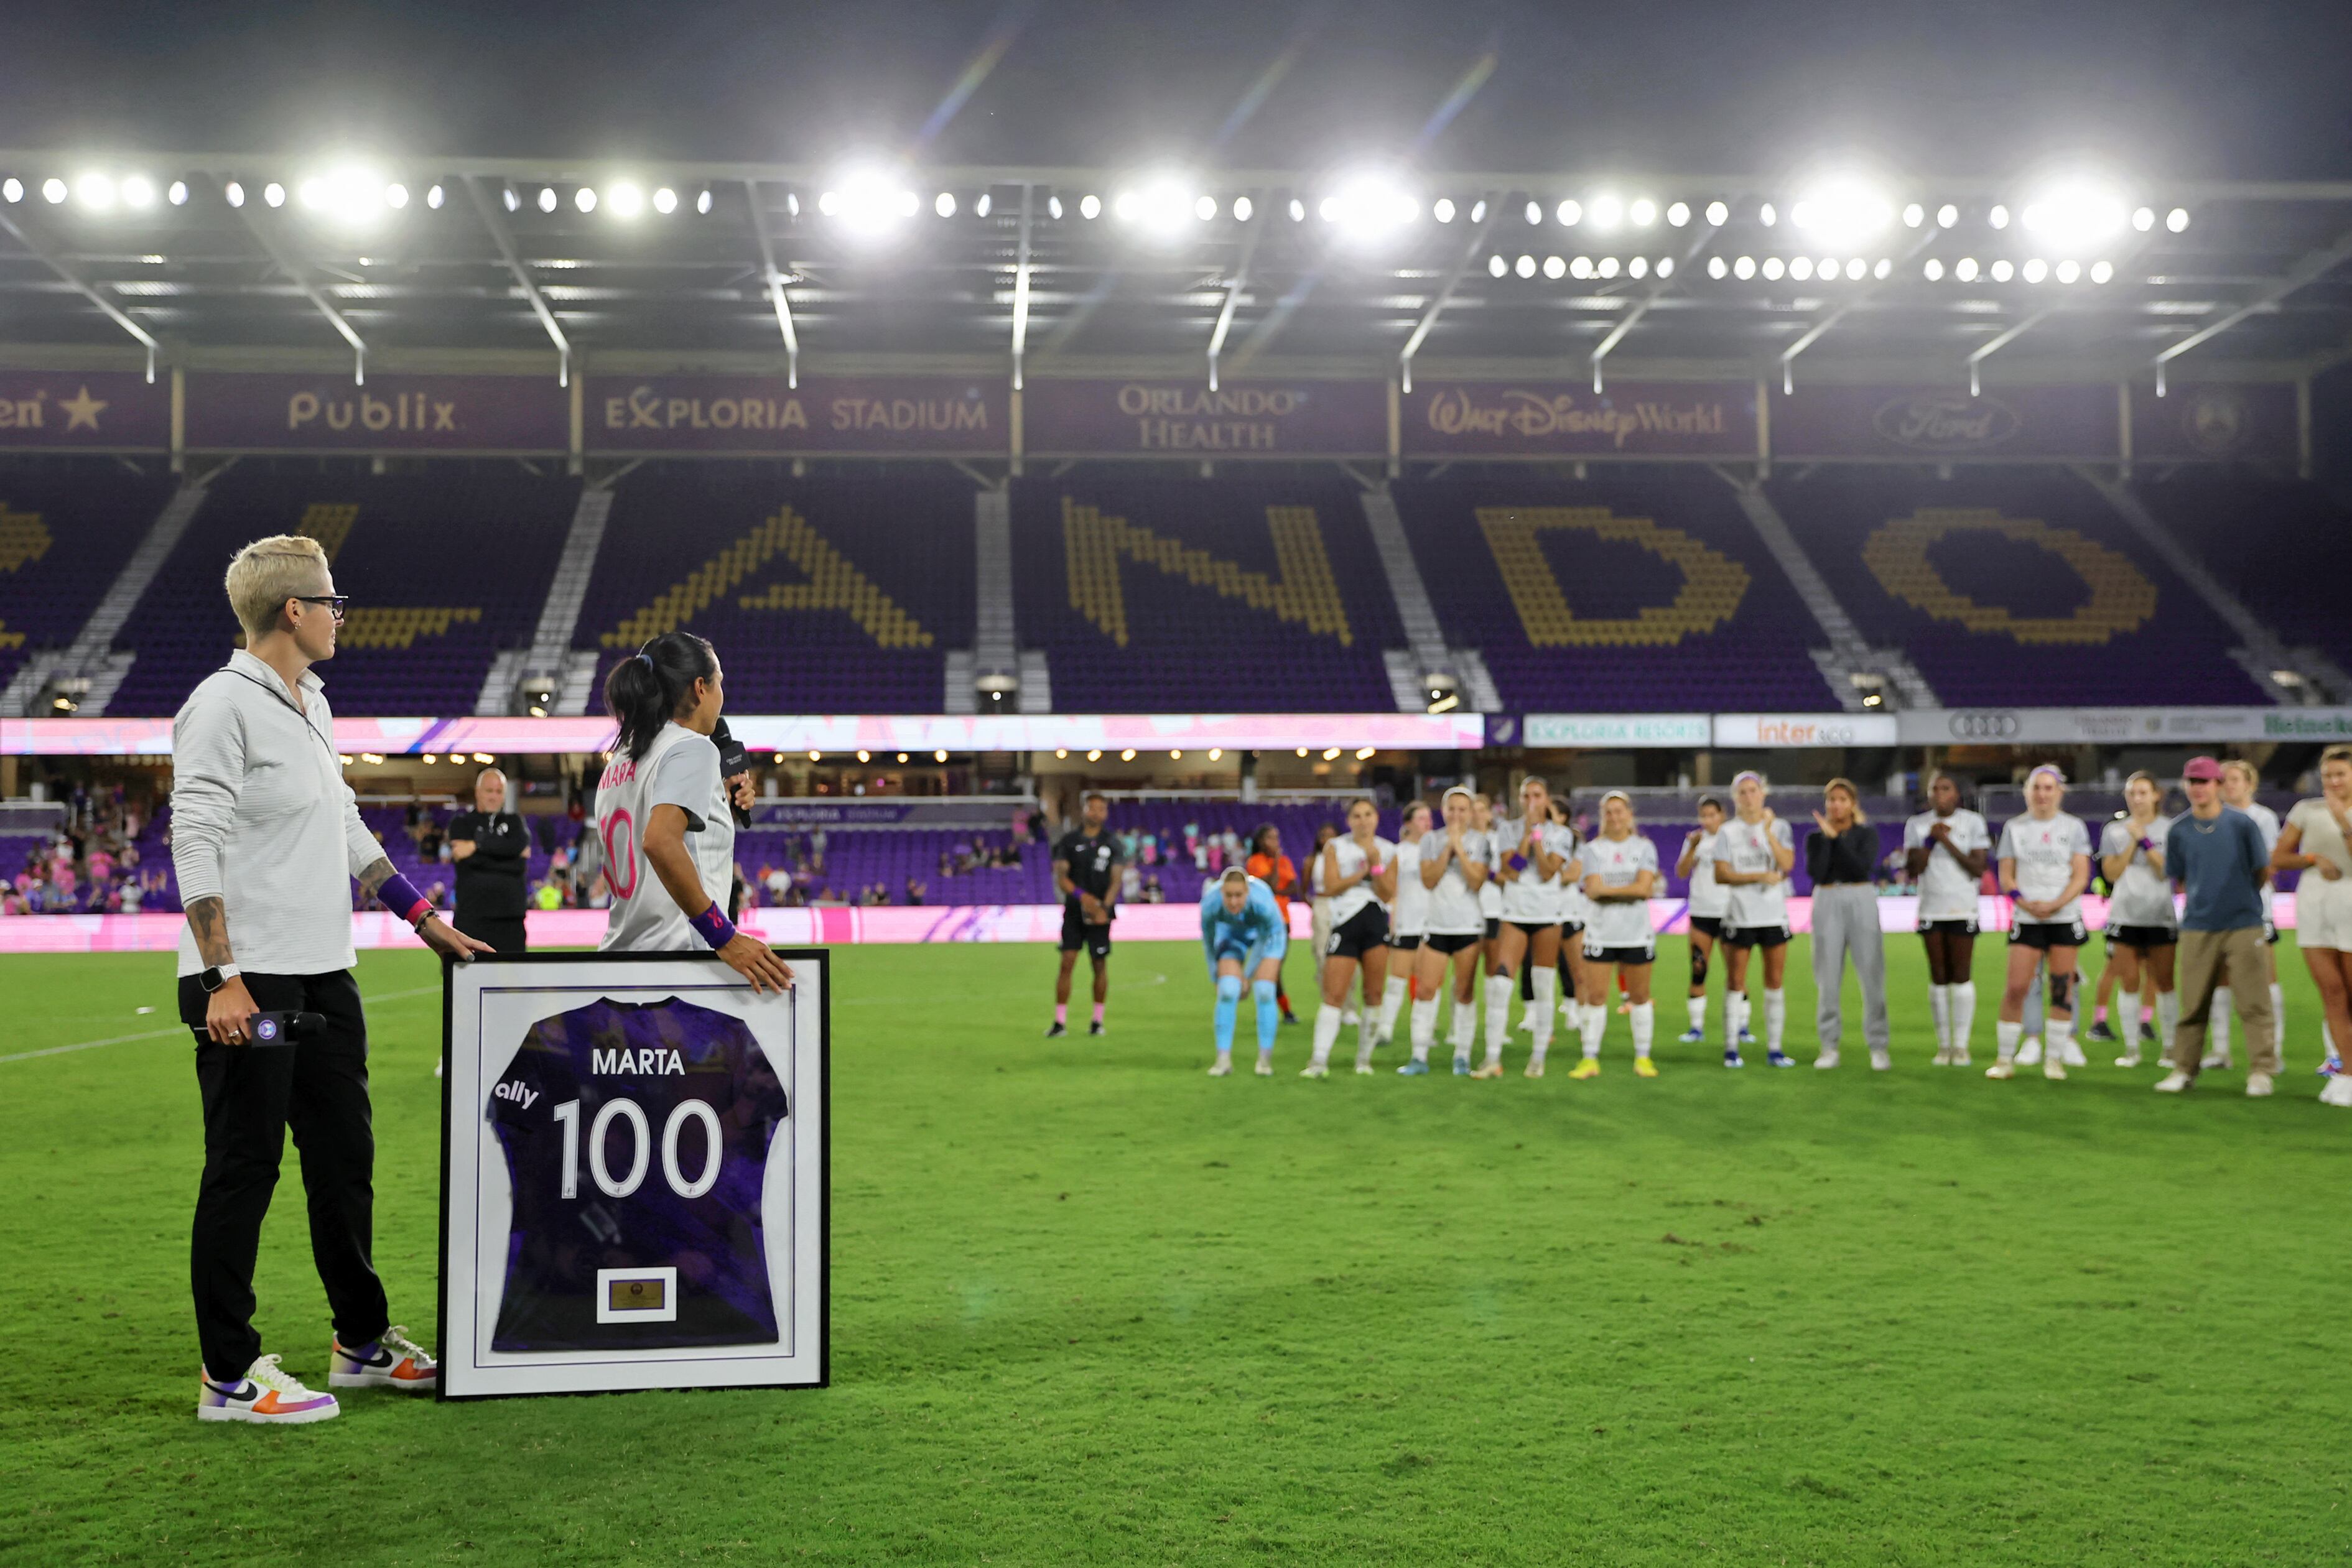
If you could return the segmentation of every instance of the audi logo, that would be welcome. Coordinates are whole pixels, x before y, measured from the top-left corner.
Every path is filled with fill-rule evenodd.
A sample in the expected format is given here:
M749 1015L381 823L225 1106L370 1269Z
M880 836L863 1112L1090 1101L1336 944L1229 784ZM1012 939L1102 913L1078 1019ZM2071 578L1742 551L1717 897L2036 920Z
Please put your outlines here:
M2014 737L2022 730L2021 721L2015 713L2003 711L1954 712L1948 719L1948 731L1955 739L1994 740Z

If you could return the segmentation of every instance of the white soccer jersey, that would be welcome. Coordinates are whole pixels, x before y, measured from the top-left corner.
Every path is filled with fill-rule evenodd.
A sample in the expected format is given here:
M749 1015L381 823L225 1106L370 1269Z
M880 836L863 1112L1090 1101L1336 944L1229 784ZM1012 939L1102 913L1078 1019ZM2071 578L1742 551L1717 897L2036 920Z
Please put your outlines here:
M1688 891L1689 915L1702 918L1722 918L1727 907L1729 890L1717 881L1715 864L1718 852L1717 834L1703 833L1696 848Z
M2253 800L2242 810L2255 821L2263 835L2266 854L2274 852L2281 830L2280 819L2273 810ZM2272 920L2275 888L2272 880L2265 880L2261 892L2262 908L2266 924Z
M2023 899L2036 901L2053 900L2064 891L2072 876L2072 857L2091 853L2090 837L2084 822L2062 810L2045 821L2028 816L2014 817L2003 825L1996 859L2015 861L2015 882ZM2069 925L2080 923L2079 897L2067 902L2045 920L2039 921L2020 910L2016 918L2020 923Z
M1331 917L1335 925L1345 924L1377 898L1370 875L1331 895ZM1344 879L1365 870L1368 858L1367 852L1350 835L1334 841L1339 875ZM1369 857L1373 873L1397 866L1397 846L1391 841L1375 837ZM1323 857L1318 856L1318 872Z
M1460 867L1464 859L1481 865L1490 864L1488 842L1485 834L1475 829L1463 830L1459 855L1448 861L1438 883L1429 893L1424 919L1424 935L1484 936L1484 915L1479 895L1471 889ZM1446 859L1448 831L1442 827L1433 829L1421 840L1421 864L1426 866Z
M1728 862L1733 871L1742 873L1779 871L1780 864L1773 847L1793 849L1792 834L1787 821L1775 818L1770 821L1769 834L1765 824L1733 817L1717 833L1717 862ZM1727 888L1727 922L1733 928L1786 926L1788 883L1786 873L1770 883L1732 884Z
M1932 921L1974 919L1979 915L1979 878L1971 876L1955 854L1936 844L1919 878L1918 921L1923 924ZM1930 831L1939 821L1945 825L1951 850L1964 853L1990 848L1992 841L1985 819L1976 811L1961 809L1944 818L1931 811L1916 814L1906 821L1903 842L1906 851L1931 846Z
M2177 916L2169 880L2157 873L2146 852L2139 849L2137 835L2126 819L2117 818L2105 824L2099 852L2103 855L2128 854L2130 858L2121 876L2114 881L2107 917L2108 928L2122 925L2176 927ZM2171 825L2171 820L2158 817L2145 834L2161 851Z
M1430 893L1420 877L1421 848L1426 839L1397 845L1397 864L1396 894L1391 909L1392 934L1399 936L1420 936L1425 933Z
M1637 831L1620 841L1599 836L1583 846L1583 861L1587 877L1597 876L1604 888L1633 886L1643 871L1654 873L1660 869L1655 842ZM1588 946L1631 947L1650 945L1654 936L1646 900L1590 900L1591 913L1587 926Z
M1530 831L1528 821L1497 821L1491 833L1498 865L1516 853L1524 855L1528 863L1514 881L1501 884L1500 917L1522 924L1553 924L1560 920L1567 881L1568 862L1576 856L1576 837L1572 829L1547 820ZM1559 872L1549 878L1539 876L1532 848L1537 843L1563 862Z
M673 804L688 812L687 845L703 888L723 913L732 883L735 824L725 796L718 749L710 740L671 721L656 736L643 757L635 760L616 752L604 769L597 794L596 831L605 852L605 877L613 896L607 930L598 946L606 951L704 951L707 946L645 857L642 836L655 806Z

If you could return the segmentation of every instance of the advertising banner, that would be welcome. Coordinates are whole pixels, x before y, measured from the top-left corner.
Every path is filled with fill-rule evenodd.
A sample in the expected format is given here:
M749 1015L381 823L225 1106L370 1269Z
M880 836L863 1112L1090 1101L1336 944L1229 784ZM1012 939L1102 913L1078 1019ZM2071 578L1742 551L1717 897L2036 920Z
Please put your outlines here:
M184 439L191 450L489 453L562 453L569 447L568 394L551 377L500 375L378 375L357 386L348 374L231 373L196 372L186 377Z
M2250 461L2286 466L2296 462L2298 444L2295 388L2290 383L2184 383L2173 382L2163 398L2156 397L2152 384L2134 387L2131 405L2134 458L2151 461Z
M1712 726L1713 747L1721 749L1800 748L1840 747L1892 747L1898 744L1897 716L1891 714L1817 714L1755 715L1715 715Z
M1754 387L1747 382L1613 382L1599 394L1584 382L1421 382L1402 399L1401 448L1409 456L1754 457L1758 448Z
M1522 744L1529 747L1668 748L1705 748L1711 743L1712 721L1707 714L1568 715L1533 714L1526 716L1522 727Z
M1381 382L1229 382L1212 392L1203 381L1030 379L1023 394L1023 450L1039 455L1118 455L1212 458L1380 455L1386 452L1386 388Z
M712 955L560 953L487 956L446 971L440 1396L443 1399L659 1387L820 1386L827 1383L828 961L820 948L781 952L795 975L793 991L760 996Z
M1944 461L2113 458L2119 453L2118 399L2114 386L2081 385L2005 387L1971 397L1966 388L1915 388L1800 384L1793 394L1773 393L1769 402L1770 445L1776 459L1843 458Z
M110 451L167 450L170 444L170 390L167 382L148 382L142 371L0 371L0 450L28 449Z
M1907 711L1896 716L1903 745L2036 744L2152 745L2271 741L2329 742L2352 739L2352 708L2310 707L2216 708L1979 708Z
M583 386L583 441L587 452L616 455L700 454L1001 455L1010 450L1009 389L1002 377L960 378L906 376L803 378L795 390L783 378L699 373L635 377L590 376Z

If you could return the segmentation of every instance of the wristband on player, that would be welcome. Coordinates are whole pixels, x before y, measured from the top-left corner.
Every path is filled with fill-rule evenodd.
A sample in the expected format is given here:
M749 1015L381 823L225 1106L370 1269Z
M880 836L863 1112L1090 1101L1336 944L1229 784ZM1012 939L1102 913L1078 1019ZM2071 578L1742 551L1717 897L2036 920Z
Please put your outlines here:
M2013 888L2008 891L2007 896L2013 904L2021 901L2022 897L2021 889Z
M430 904L401 873L394 873L377 887L376 895L384 907L399 915L414 927L433 913Z
M2156 846L2151 838L2142 837L2137 841L2138 848L2144 852L2154 853Z
M730 922L719 906L715 902L700 914L690 917L688 924L713 951L721 948L737 935L736 927Z

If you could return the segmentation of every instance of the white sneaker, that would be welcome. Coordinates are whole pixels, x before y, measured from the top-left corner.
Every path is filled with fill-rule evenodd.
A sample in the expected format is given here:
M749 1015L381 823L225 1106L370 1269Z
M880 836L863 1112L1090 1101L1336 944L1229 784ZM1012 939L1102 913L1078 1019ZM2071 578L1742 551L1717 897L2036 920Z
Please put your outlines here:
M2063 1049L2063 1064L2070 1067L2087 1066L2087 1059L2081 1046L2078 1037L2070 1036Z
M2143 1063L2139 1051L2134 1051L2115 1059L2115 1065L2119 1068L2137 1068Z
M1270 1057L1261 1056L1257 1061L1255 1071L1257 1076L1269 1077L1274 1076L1275 1071Z
M1328 1064L1310 1062L1307 1066L1302 1069L1299 1075L1303 1078L1319 1080L1328 1078Z
M2179 1070L2174 1070L2154 1086L2157 1092L2180 1093L2189 1089L2193 1082L2190 1075Z
M2046 1055L2042 1066L2045 1080L2063 1081L2068 1077L2062 1053Z
M2321 1103L2341 1108L2352 1108L2352 1076L2340 1076L2332 1077L2317 1097Z
M330 1380L331 1388L387 1387L408 1393L431 1394L438 1391L437 1362L425 1348L409 1337L404 1325L390 1326L377 1341L359 1351L348 1350L331 1335Z
M1888 1048L1873 1048L1870 1053L1871 1066L1874 1071L1884 1071L1891 1070L1892 1065L1891 1053Z
M1972 1065L1972 1058L1969 1048L1965 1044L1954 1048L1952 1058L1952 1065L1963 1067Z
M1985 1071L1985 1076L1990 1079L2006 1081L2011 1079L2014 1073L2014 1067L2012 1061L1998 1061Z
M1954 1054L1952 1049L1948 1046L1938 1049L1933 1059L1933 1065L1939 1066L1953 1065Z
M2274 1082L2272 1074L2259 1071L2251 1071L2248 1075L2244 1092L2249 1097L2270 1097L2274 1092Z
M1207 1071L1207 1075L1214 1077L1230 1076L1234 1068L1229 1056L1220 1055Z
M1840 1053L1833 1049L1821 1051L1812 1065L1816 1070L1833 1070L1840 1065Z
M1359 1061L1354 1064L1354 1072L1358 1075L1373 1075L1377 1070L1370 1061Z
M2232 1060L2230 1054L2225 1052L2211 1052L2203 1057L2200 1063L2201 1071L2226 1070L2232 1066Z
M334 1418L339 1413L339 1404L332 1394L311 1391L281 1367L278 1354L258 1356L234 1385L224 1385L210 1379L208 1374L201 1379L197 1418L202 1421L271 1424L305 1424Z
M2043 1052L2043 1045L2041 1038L2029 1036L2023 1040L2014 1060L2017 1064L2022 1066L2037 1065L2042 1060Z

